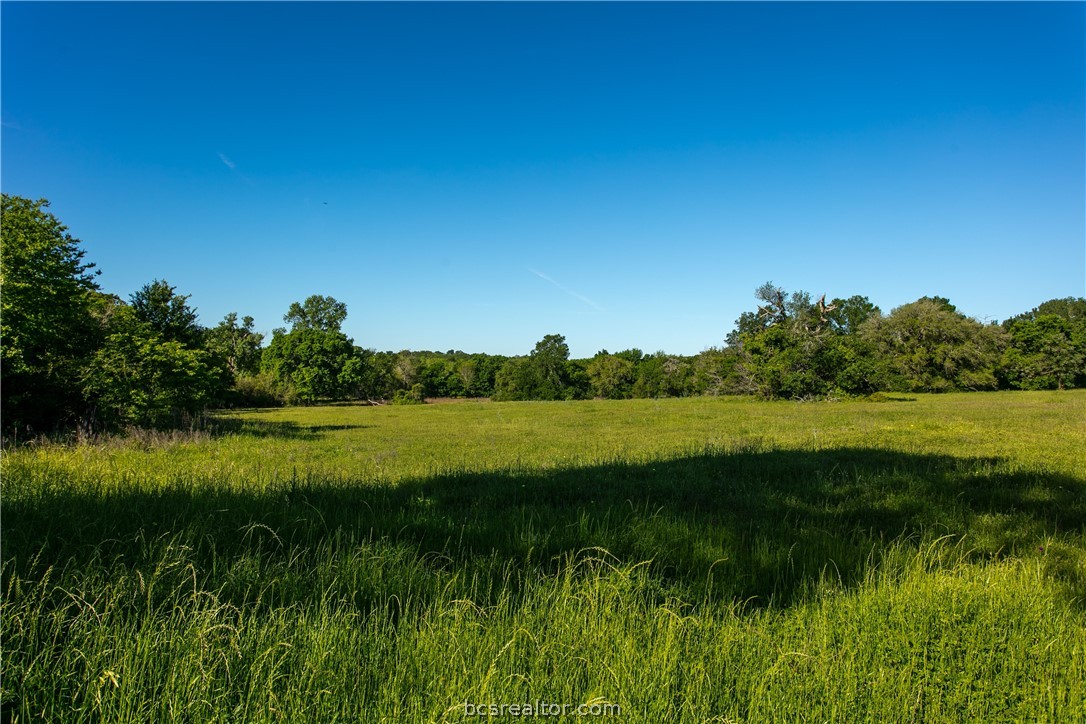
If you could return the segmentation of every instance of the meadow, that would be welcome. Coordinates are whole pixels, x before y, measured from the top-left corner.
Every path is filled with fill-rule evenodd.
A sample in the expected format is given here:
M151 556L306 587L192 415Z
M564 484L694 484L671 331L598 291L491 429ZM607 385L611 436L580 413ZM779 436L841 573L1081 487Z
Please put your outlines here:
M42 443L7 448L2 460L2 700L4 721L216 722L471 721L469 704L586 704L604 720L639 722L840 721L1085 721L1086 704L1086 391L879 396L878 400L801 403L728 398L506 403L474 402L403 407L331 406L222 413L194 433L138 433L75 443Z

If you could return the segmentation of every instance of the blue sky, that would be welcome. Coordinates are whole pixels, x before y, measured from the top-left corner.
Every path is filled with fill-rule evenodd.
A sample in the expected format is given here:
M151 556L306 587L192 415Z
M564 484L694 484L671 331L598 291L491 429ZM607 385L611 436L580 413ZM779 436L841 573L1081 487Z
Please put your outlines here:
M2 191L47 200L102 272L101 287L125 297L153 278L164 278L185 294L209 327L231 311L254 316L262 332L281 325L287 306L312 294L332 295L349 306L345 331L364 347L524 354L547 333L564 333L575 357L633 347L687 354L720 344L740 313L754 308L753 290L765 281L830 297L864 294L886 311L924 295L941 294L978 319L1004 319L1054 297L1086 295L1086 7L1083 3L723 4L20 3L4 1L2 13Z

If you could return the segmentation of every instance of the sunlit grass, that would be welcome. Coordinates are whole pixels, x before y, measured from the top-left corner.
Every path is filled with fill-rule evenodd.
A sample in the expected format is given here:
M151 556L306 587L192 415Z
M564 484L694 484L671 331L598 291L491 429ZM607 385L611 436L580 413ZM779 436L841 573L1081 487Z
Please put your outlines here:
M400 408L343 406L240 413L209 432L139 435L68 447L49 445L8 450L3 461L3 699L6 715L18 720L199 721L462 721L463 703L614 702L623 721L790 720L1083 720L1086 709L1086 393L916 395L886 402L776 403L721 399L555 403L468 403Z

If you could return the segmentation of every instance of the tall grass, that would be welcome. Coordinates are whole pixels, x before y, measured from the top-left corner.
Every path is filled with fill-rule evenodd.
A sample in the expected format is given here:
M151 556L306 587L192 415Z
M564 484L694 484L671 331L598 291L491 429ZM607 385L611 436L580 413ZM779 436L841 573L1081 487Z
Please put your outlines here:
M3 702L5 719L20 721L461 721L469 703L614 703L621 721L895 720L1085 720L1086 697L1086 394L1015 394L936 396L880 403L796 404L725 400L496 404L254 411L224 420L216 432L158 439L128 437L79 446L38 446L6 451L3 463Z

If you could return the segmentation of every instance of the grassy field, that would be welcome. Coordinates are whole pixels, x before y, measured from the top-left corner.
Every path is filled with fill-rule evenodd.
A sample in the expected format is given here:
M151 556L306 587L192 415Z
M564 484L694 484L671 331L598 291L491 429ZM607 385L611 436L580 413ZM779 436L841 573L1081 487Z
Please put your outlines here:
M880 402L801 403L722 399L453 404L406 407L335 406L226 414L210 432L142 434L78 445L39 445L6 450L2 465L2 700L5 721L373 721L408 722L476 720L463 705L588 705L606 721L1086 721L1086 391L902 396Z

